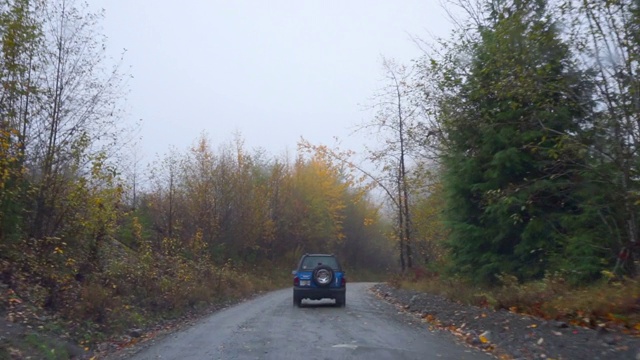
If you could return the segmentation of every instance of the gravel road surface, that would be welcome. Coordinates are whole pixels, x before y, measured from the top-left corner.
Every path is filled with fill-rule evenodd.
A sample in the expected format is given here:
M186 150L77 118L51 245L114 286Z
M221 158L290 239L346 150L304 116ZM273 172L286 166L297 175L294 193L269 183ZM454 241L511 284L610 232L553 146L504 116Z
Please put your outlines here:
M395 306L376 298L369 290L374 285L370 283L352 283L347 286L347 308L334 307L332 300L312 301L304 300L302 309L292 305L292 289L285 289L269 293L216 313L187 329L177 332L146 345L129 358L134 360L157 359L345 359L491 359L489 355L457 342L453 336L445 332L430 332L424 323L398 310Z

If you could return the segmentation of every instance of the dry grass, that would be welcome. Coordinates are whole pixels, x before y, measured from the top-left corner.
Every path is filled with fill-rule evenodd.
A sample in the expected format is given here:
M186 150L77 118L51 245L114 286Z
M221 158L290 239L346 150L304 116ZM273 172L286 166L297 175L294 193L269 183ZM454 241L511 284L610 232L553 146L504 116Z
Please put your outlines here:
M497 309L506 309L515 312L528 314L548 319L562 320L577 325L595 327L599 326L616 327L631 333L640 333L640 281L633 279L627 279L617 282L604 281L585 287L575 287L568 284L560 276L549 276L539 281L521 284L515 278L508 276L501 277L501 285L492 287L482 287L461 279L427 276L418 277L414 276L390 279L393 285L414 290L442 295L454 301L466 304Z
M266 265L262 267L237 266L231 263L216 265L208 257L198 258L149 251L140 253L126 250L114 256L109 256L103 269L80 278L74 277L75 270L64 263L54 266L32 266L30 261L21 267L19 262L0 261L0 274L10 274L16 303L30 304L41 313L53 314L62 328L68 328L72 339L87 346L111 337L116 337L134 328L142 328L162 320L196 315L210 308L264 291L290 286L290 271ZM0 311L11 304L0 297ZM29 268L30 272L21 272L21 268Z
M364 269L348 269L346 272L346 277L348 282L378 282L383 281L387 273L384 271L375 271Z

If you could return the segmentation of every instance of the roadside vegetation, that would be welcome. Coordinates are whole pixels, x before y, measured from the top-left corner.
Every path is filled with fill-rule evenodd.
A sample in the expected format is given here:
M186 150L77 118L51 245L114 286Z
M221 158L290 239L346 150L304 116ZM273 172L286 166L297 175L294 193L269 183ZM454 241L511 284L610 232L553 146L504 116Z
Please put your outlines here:
M103 13L94 13L79 1L65 0L44 1L9 0L0 2L0 313L3 321L41 332L0 340L0 357L43 356L63 359L70 352L44 340L49 332L89 350L104 341L169 320L207 309L269 289L290 286L290 274L302 252L337 252L345 266L357 276L372 276L393 265L378 206L369 199L364 186L322 155L302 152L294 157L272 157L260 152L247 152L240 136L226 144L212 145L204 132L187 150L172 149L143 165L135 147L136 127L131 125L122 109L129 74L122 70L122 61L107 58L104 36L98 32ZM20 353L30 349L42 354Z
M393 280L396 284L442 294L465 303L504 309L595 327L600 326L621 327L622 332L639 333L640 288L638 284L638 163L640 111L639 91L640 9L637 1L539 1L509 0L501 1L461 0L449 2L457 17L457 28L450 39L422 42L426 56L415 61L409 81L391 84L399 90L394 108L404 109L404 114L422 112L421 121L405 123L407 139L417 139L411 148L414 161L412 200L413 237L402 239L413 246L414 264L402 277ZM396 124L404 120L396 113Z
M523 283L512 276L499 277L499 281L494 285L481 285L459 277L440 277L435 274L422 269L414 271L413 275L397 276L389 280L389 284L399 288L410 289L422 292L441 295L461 304L496 310L506 310L514 313L529 315L552 321L596 329L605 329L633 336L640 336L640 313L638 309L638 295L640 291L640 285L637 280L627 279L623 282L610 282L603 280L596 283L580 286L570 284L560 276L548 276L542 279Z
M639 49L640 10L636 1L455 0L448 4L463 13L451 38L422 42L426 54L408 66L386 59L382 69L387 83L374 98L375 116L360 128L381 138L380 147L357 153L302 141L294 158L247 150L240 135L225 144L212 144L204 131L188 149L169 148L146 165L136 152L136 130L121 111L128 75L107 57L98 25L102 16L71 0L38 1L8 0L0 2L0 315L8 322L21 323L68 338L87 350L114 336L265 290L289 286L290 273L302 252L337 253L347 270L349 280L380 280L384 274L394 273L391 283L443 294L466 303L499 308L593 326L621 326L625 331L638 333L640 290L637 279L638 240L640 105ZM12 354L15 345L0 343L0 354ZM38 333L26 339L38 344Z

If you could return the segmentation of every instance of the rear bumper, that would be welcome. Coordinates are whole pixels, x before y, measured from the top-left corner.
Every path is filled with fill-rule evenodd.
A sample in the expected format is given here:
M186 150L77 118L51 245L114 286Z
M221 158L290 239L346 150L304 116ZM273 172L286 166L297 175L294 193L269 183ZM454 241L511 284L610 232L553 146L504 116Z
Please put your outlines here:
M344 297L346 291L346 287L338 288L312 288L294 287L293 291L294 297L302 299L307 299L316 300L328 298L331 299L335 299L340 297Z

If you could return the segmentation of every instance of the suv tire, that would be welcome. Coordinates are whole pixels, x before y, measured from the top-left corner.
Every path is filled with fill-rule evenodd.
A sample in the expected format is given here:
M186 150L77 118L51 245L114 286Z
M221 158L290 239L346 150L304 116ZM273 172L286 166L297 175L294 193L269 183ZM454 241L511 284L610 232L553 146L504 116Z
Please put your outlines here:
M324 265L318 265L313 271L312 279L317 286L322 287L326 287L330 286L334 279L335 275L333 270L330 266Z

